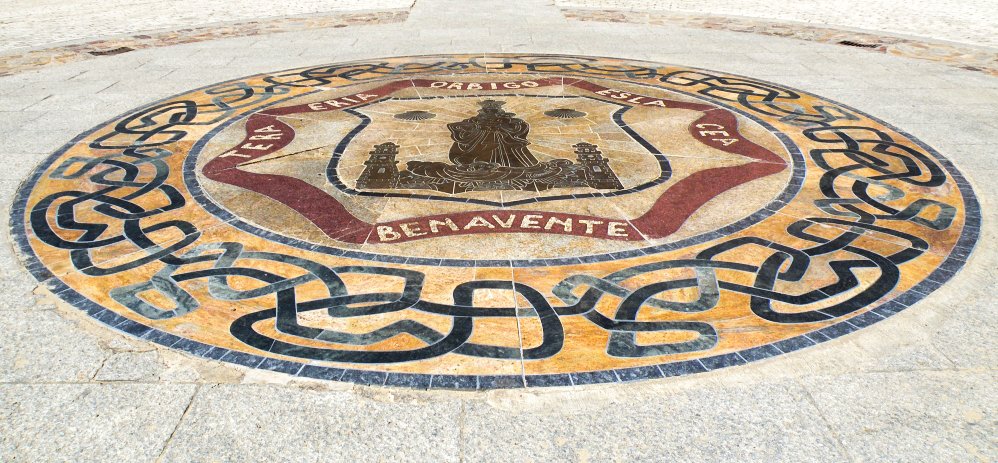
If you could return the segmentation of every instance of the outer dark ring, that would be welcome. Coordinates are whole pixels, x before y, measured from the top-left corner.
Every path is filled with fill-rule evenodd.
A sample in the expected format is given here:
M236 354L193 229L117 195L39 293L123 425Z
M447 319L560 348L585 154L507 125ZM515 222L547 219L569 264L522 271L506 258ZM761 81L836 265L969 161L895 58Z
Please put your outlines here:
M68 149L87 136L113 122L137 111L190 92L190 90L129 111L77 136L41 163L18 189L10 213L9 226L24 265L33 276L61 299L101 322L122 332L168 347L183 350L198 356L250 367L281 372L307 378L328 379L368 385L398 386L425 389L452 389L479 390L507 388L576 385L599 383L623 382L704 372L772 357L822 343L873 324L910 307L947 282L964 266L979 238L981 222L980 205L969 182L952 163L930 147L911 135L877 118L849 106L824 98L820 98L874 121L902 135L933 156L955 181L964 203L964 225L955 247L931 273L909 290L862 314L810 333L735 352L692 360L641 367L615 369L581 373L524 376L446 375L391 373L320 366L259 356L209 345L180 337L128 319L83 296L52 274L35 253L29 241L26 225L22 219L32 190L42 176ZM409 263L427 265L451 265L444 262L421 263L409 259ZM778 87L817 97L811 93L780 85ZM201 201L205 200L201 192L192 190L193 194ZM326 251L321 247L309 245L304 249ZM796 177L799 162L795 156L794 173ZM764 209L769 214L776 211L771 206ZM706 239L712 239L737 230L732 230ZM260 235L272 240L281 236ZM617 254L607 259L629 257ZM192 91L213 87L216 83ZM680 247L676 242L669 249ZM553 261L543 265L558 265ZM656 248L654 252L669 250ZM191 162L192 156L184 162Z

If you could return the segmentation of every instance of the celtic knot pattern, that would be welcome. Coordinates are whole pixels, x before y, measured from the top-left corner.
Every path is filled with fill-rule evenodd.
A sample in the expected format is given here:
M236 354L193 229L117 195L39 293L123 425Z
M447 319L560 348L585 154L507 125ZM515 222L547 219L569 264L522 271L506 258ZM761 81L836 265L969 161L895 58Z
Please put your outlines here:
M793 349L794 325L808 325L808 344L876 321L904 307L891 302L925 280L922 295L952 276L976 240L977 209L971 193L952 166L920 144L852 109L767 82L701 71L582 57L530 55L486 57L433 57L338 64L272 74L220 84L135 111L85 137L85 148L56 153L19 195L24 206L14 209L14 229L27 253L49 266L50 248L64 252L78 278L69 287L97 301L101 294L78 287L88 278L119 277L128 282L105 290L107 308L150 325L189 317L218 304L244 307L226 328L236 342L229 348L267 357L364 365L385 365L455 356L481 359L553 362L564 349L578 320L603 333L601 349L613 360L656 359L658 363L702 357L727 358L744 345L773 355ZM262 247L254 243L207 238L214 223L188 219L186 211L199 207L178 183L189 147L220 124L285 99L325 88L407 76L490 72L597 77L666 87L738 109L748 116L796 130L795 140L804 150L808 179L799 165L791 182L804 193L770 205L768 214L797 204L796 209L775 214L781 229L719 230L707 244L681 256L657 250L619 254L619 261L632 263L606 270L574 267L551 285L522 279L474 279L455 284L444 297L426 294L428 283L443 267L400 265L383 260L363 264L346 250L342 262ZM742 304L764 326L792 327L782 335L739 344L724 344L726 333L738 332L710 315ZM478 324L488 319L539 325L537 344L521 346L477 341ZM509 293L519 304L486 307L475 303L481 292ZM931 278L911 265L928 255L951 256ZM414 340L399 348L371 348L402 337ZM358 331L349 325L356 320L388 320L360 324L375 326ZM651 363L622 363L624 367Z

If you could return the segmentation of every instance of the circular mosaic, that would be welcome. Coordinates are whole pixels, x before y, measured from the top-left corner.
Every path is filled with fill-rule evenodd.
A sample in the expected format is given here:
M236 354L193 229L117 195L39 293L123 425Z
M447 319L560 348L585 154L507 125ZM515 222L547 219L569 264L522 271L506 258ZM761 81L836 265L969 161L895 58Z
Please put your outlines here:
M852 108L776 84L704 70L616 59L543 55L445 55L352 62L257 75L195 90L135 110L77 137L43 164L20 190L10 221L28 268L58 296L118 330L205 357L306 377L398 386L473 389L614 382L701 372L786 353L854 331L900 311L947 281L967 258L977 238L980 211L969 185L947 160L908 135Z

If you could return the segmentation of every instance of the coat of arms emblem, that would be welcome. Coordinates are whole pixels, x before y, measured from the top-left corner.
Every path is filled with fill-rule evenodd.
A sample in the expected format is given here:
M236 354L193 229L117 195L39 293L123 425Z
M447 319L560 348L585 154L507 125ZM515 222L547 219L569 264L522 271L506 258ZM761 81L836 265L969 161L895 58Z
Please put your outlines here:
M786 163L780 156L741 133L736 113L710 104L650 88L615 89L590 80L558 78L511 81L391 80L354 89L354 93L332 93L310 96L301 103L272 107L251 115L243 126L244 140L205 163L201 170L207 179L272 198L297 215L286 216L295 225L273 224L317 241L369 245L399 243L474 234L551 234L633 243L662 238L679 239L694 232L695 228L676 233L702 206L739 185L785 171ZM781 184L777 181L755 186L764 197ZM588 248L617 249L618 245L585 243ZM762 139L768 136L750 125L750 137ZM250 215L257 213L252 207L236 204ZM259 221L276 221L271 212ZM244 196L249 204L260 197Z

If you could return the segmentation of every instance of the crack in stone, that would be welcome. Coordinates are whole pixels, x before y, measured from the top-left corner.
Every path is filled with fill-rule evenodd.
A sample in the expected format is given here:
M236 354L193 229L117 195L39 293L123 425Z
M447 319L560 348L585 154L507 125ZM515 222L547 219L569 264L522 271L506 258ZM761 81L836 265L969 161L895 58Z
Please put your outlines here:
M162 462L168 448L180 427L186 417L202 387L199 383L195 388L188 403L174 428L164 443L155 462L157 463Z

